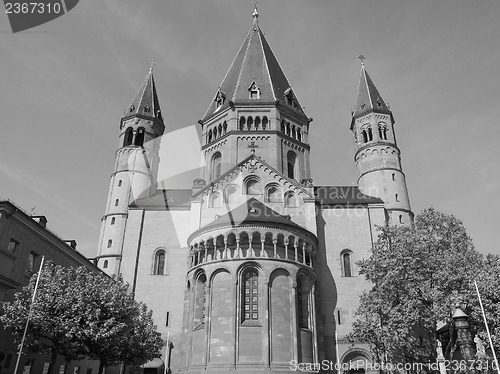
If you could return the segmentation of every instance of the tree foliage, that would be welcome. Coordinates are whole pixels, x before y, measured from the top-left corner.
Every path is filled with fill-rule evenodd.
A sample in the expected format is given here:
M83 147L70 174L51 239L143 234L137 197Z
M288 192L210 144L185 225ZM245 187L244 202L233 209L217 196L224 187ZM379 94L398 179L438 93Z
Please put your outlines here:
M497 256L489 256L485 258L475 250L462 222L451 215L446 215L430 208L425 210L415 218L414 227L379 227L380 233L369 258L359 262L360 273L373 283L373 289L363 292L357 313L358 319L353 325L353 331L346 339L353 341L361 341L369 343L377 362L427 362L435 360L437 332L438 326L451 321L452 305L451 298L455 295L462 295L468 304L465 308L466 313L472 313L472 318L477 320L479 307L473 284L475 276L480 285L485 306L489 311L488 322L495 326L496 339L498 343L500 314L500 282L498 276L500 269L500 263ZM452 354L453 347L449 346L446 353Z
M103 275L94 273L83 267L75 268L65 268L49 262L42 269L35 301L32 306L28 332L25 344L26 349L31 352L50 352L52 358L48 373L54 373L57 355L61 355L68 361L87 357L99 360L101 364L100 373L105 366L119 364L140 365L159 355L163 342L152 320L152 314L143 303L136 302L128 292L128 285L121 279L113 279ZM15 294L15 301L4 304L4 314L0 317L5 326L12 329L18 343L21 339L28 315L36 281L36 273L27 286Z

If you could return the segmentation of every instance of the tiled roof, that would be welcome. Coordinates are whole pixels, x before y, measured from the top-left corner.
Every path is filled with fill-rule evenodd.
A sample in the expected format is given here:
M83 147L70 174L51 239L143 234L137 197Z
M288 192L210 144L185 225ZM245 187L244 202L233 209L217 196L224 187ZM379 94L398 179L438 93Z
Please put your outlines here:
M317 202L322 205L347 205L370 204L380 204L384 201L377 197L368 196L361 192L357 186L314 186L314 192Z
M221 84L215 98L219 95L224 95L223 105L217 108L216 100L212 101L202 121L206 120L229 107L229 101L235 104L274 104L277 102L288 106L286 99L287 95L294 95L291 86L270 47L256 20L256 16L254 12L254 23L251 28L232 64ZM250 98L249 89L254 82L260 90L260 98ZM289 107L301 114L306 116L298 100L293 96L294 104Z
M371 111L375 111L375 112L391 114L390 110L384 101L381 96L367 72L363 64L362 66L361 74L353 117L358 118L362 116Z
M130 205L131 208L135 208L149 210L187 210L191 208L191 199L192 189L159 189L156 194L150 197L140 199L133 201Z
M232 227L255 223L264 223L285 225L299 228L301 227L288 218L280 214L267 206L255 198L250 198L249 200L230 211L224 215L219 217L201 229L230 226Z
M157 94L152 70L151 68L143 84L130 105L125 110L123 118L125 118L136 115L140 115L153 118L157 118L163 122L161 111Z

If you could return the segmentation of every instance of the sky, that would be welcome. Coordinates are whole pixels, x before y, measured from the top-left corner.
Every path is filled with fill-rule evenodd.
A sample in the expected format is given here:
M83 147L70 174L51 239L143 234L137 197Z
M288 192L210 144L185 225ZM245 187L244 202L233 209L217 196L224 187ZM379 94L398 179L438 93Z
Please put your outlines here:
M366 57L365 66L384 100L391 106L396 122L395 129L413 212L417 213L430 206L461 219L479 251L500 254L496 232L499 228L500 192L499 160L494 152L500 135L499 109L500 7L498 0L370 0L261 0L258 4L259 24L302 105L313 119L310 130L312 176L316 185L351 185L356 183L357 173L354 161L354 141L349 129L351 109L354 105L360 73L359 53ZM155 61L154 74L167 133L194 127L206 111L252 23L253 2L246 0L84 0L67 14L39 27L12 34L6 14L0 14L0 108L1 112L0 161L0 198L10 199L27 211L47 216L49 228L63 238L76 240L80 251L89 257L96 257L101 218L104 212L118 141L120 119L148 73L151 61ZM198 157L199 149L187 146L171 158L163 157L159 168L166 170L180 159Z

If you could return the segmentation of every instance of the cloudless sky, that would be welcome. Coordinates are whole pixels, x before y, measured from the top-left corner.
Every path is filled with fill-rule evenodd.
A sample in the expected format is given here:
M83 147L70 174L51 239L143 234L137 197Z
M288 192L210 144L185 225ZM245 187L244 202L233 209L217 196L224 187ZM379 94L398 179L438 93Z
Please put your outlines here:
M359 53L367 57L365 65L385 101L389 103L396 119L396 131L413 211L417 213L430 205L463 221L478 250L500 254L497 232L500 228L500 161L495 150L500 140L500 78L497 66L500 61L500 2L496 0L344 0L261 0L259 4L259 24L307 113L313 118L310 133L312 176L316 185L349 185L357 183L353 137L349 130L351 109L354 104L360 73ZM82 0L72 11L56 20L28 31L12 34L6 14L0 14L0 108L1 112L0 155L0 197L11 199L27 211L47 216L49 227L65 239L77 239L79 250L89 257L96 256L101 217L104 212L118 138L120 118L144 80L152 60L156 61L154 73L167 132L192 126L203 116L251 25L252 2L245 0L147 0ZM182 155L173 160L162 158L161 169L181 159ZM186 147L185 151L198 155L199 149Z

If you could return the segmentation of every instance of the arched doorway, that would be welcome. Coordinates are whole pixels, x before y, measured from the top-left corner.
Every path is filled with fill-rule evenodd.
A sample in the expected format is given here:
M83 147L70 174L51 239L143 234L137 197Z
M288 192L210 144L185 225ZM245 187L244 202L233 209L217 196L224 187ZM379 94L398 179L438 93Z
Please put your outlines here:
M345 352L342 356L341 361L341 367L339 371L342 374L364 374L370 371L370 367L372 366L372 360L370 352L364 349L360 348L352 348Z

